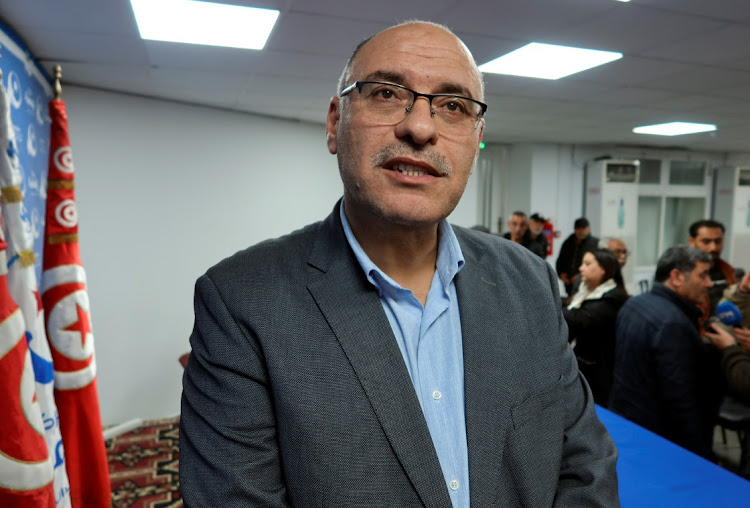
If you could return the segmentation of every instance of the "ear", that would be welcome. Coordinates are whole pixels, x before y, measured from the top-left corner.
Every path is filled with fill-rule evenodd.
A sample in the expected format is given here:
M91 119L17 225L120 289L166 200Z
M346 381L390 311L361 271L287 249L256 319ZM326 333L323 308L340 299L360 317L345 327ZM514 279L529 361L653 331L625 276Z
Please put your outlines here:
M676 268L671 270L669 280L674 289L678 289L682 287L684 283L685 276L683 272Z
M326 141L330 154L337 154L337 129L340 118L340 101L339 97L333 97L330 102L327 115L326 130Z
M695 238L692 237L688 237L688 244L693 247L696 247L696 243Z
M475 159L470 171L470 176L474 173L478 159L479 154L480 150L479 145L481 144L483 137L483 132L485 124L485 119L481 118L480 120L478 140L477 141L477 149Z

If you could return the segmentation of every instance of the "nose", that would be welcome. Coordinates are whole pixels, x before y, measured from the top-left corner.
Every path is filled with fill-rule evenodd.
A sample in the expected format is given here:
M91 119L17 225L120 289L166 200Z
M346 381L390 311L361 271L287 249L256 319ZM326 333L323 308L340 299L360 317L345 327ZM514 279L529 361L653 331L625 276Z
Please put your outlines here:
M432 107L430 101L427 97L417 97L402 121L395 126L395 133L398 138L410 138L415 144L422 145L429 143L433 144L437 141L438 131L435 118L432 114Z

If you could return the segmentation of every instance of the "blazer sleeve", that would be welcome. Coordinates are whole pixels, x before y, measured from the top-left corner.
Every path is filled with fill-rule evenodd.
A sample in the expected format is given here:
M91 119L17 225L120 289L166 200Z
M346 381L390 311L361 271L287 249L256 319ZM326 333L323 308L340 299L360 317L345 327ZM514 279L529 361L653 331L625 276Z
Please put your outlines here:
M559 331L558 344L564 345L561 352L563 369L562 377L565 412L565 432L558 484L553 506L560 508L575 506L600 507L614 508L619 507L618 486L616 467L617 450L611 436L596 415L593 397L589 388L578 369L576 359L567 343L567 328L561 311L558 311ZM555 274L549 269L550 281L553 287L553 294L558 300Z
M228 310L219 292L209 276L204 275L197 281L194 300L195 322L190 340L192 351L184 373L180 426L180 475L182 495L186 506L251 506L280 507L289 505L277 442L275 418L269 384L261 350L250 331L240 326Z

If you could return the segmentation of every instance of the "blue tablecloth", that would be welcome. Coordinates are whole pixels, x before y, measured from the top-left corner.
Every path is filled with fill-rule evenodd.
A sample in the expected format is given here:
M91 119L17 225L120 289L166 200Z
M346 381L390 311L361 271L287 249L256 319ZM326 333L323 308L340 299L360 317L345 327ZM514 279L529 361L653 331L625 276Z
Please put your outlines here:
M620 454L617 465L621 506L625 508L671 507L732 508L750 506L750 482L726 470L597 405L597 414L612 435Z

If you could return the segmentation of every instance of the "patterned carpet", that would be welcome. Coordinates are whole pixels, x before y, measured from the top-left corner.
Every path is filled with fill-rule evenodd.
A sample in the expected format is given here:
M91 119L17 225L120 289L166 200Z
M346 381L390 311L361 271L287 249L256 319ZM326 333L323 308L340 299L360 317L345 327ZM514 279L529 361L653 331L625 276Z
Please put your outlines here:
M183 503L179 489L179 449L178 445L179 431L179 415L178 417L144 422L142 426L132 431L106 441L112 492L112 506L116 508L163 508L182 507Z

